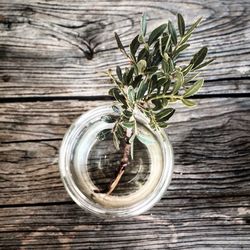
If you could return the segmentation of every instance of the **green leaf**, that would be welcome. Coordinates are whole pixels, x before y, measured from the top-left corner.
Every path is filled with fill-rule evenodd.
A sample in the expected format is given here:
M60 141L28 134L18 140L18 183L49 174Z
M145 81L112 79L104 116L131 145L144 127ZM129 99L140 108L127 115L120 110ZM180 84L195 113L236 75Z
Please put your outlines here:
M102 141L106 139L108 135L112 133L112 130L110 129L105 129L101 131L96 135L96 138L101 141Z
M171 80L169 79L164 83L163 92L164 93L166 93L170 87L171 83Z
M133 76L134 70L133 66L132 69L131 67L127 75L127 83L129 84L131 81Z
M168 126L168 124L164 122L159 122L158 125L160 128L167 128Z
M193 64L189 64L189 65L183 68L182 70L183 76L187 75L192 69L193 68Z
M202 19L203 18L199 18L196 22L192 24L192 25L188 30L184 36L182 37L181 42L182 43L184 43L191 37L192 33L194 30L200 23Z
M117 119L118 118L112 115L105 115L101 117L101 120L108 123L114 123Z
M171 21L169 21L168 24L168 30L171 36L171 39L174 45L177 45L177 34L175 29Z
M122 127L120 123L118 123L117 125L116 123L116 127L115 130L116 134L119 139L123 139L124 137L125 131L123 127Z
M146 92L148 88L148 86L147 82L143 81L142 81L139 86L137 92L136 99L139 100L143 97L144 97L144 95Z
M122 114L128 119L132 116L133 113L132 112L127 110L123 110Z
M164 73L169 73L170 69L169 60L165 61L167 60L162 60L162 69Z
M155 139L151 136L147 134L141 133L141 132L136 135L136 136L139 141L146 145L155 143Z
M142 59L143 60L140 60L137 64L138 71L139 73L143 73L145 70L147 66L147 62L146 61Z
M135 92L133 87L131 86L129 86L128 89L128 98L131 103L133 103L135 100Z
M118 65L116 68L116 73L118 78L122 83L123 78L122 80L122 72L120 67Z
M119 150L120 146L120 140L119 140L117 135L116 132L113 132L113 142L116 149Z
M196 106L196 102L193 101L189 99L184 99L184 98L181 100L183 104L189 107L191 107Z
M201 79L197 80L189 89L187 89L183 96L184 97L188 97L193 95L197 93L203 85L204 81L203 79Z
M116 87L114 87L110 89L109 90L108 94L115 97L116 94L120 95L118 94L120 94L120 90Z
M193 68L195 68L202 63L206 56L207 55L207 51L208 51L207 47L204 47L200 49L193 57L190 63L193 64Z
M189 77L185 77L184 80L185 78L184 83L185 84L191 81L195 80L196 77L200 75L200 72L198 72L198 73L190 75Z
M127 105L127 104L124 96L119 93L121 93L119 89L115 87L116 88L113 88L109 90L109 94L113 96L117 101L125 105L126 107Z
M119 49L124 52L125 52L125 50L123 44L121 42L119 37L117 33L115 31L114 35L115 33L115 38Z
M147 24L146 15L144 12L141 18L141 34L145 37L147 29Z
M155 107L154 106L153 111L158 111L162 109L163 107L162 100L160 99L154 99L156 100L152 100L152 104L153 103Z
M135 59L135 55L140 45L139 40L138 42L139 35L137 35L132 41L130 45L130 52L134 59Z
M158 69L158 67L156 66L150 66L152 67L147 67L146 72L146 73L151 75L151 74L155 73Z
M131 146L130 149L131 158L133 161L134 157L134 140L136 136L135 134L134 134L130 137L129 142Z
M169 48L169 47L171 44L171 35L169 35L167 42L165 46L164 52L167 52Z
M139 61L142 59L147 59L149 55L149 53L147 49L145 48L143 48L139 53L137 59Z
M128 128L133 128L135 124L135 122L134 121L128 122L123 121L121 124L123 127Z
M194 68L193 67L193 71L199 69L200 69L208 65L214 61L214 59L211 59L207 61Z
M183 17L179 12L177 15L178 22L178 26L179 32L181 36L182 37L185 33L185 22Z
M184 83L184 79L183 75L181 71L177 71L176 74L176 80L175 84L171 93L174 95L177 93L183 84Z
M184 44L180 45L176 50L174 50L173 55L175 58L178 54L179 56L180 51L181 52L190 46L190 44Z
M114 105L112 105L112 109L115 113L119 114L120 112L120 110L118 106Z
M166 121L174 114L175 110L172 108L166 108L157 113L155 117L157 118L155 119L159 122L163 122Z
M148 43L149 46L153 43L160 37L167 27L167 24L163 24L153 30L150 34L149 36Z
M132 86L135 88L138 86L141 81L143 76L141 75L139 75L135 77L132 83Z

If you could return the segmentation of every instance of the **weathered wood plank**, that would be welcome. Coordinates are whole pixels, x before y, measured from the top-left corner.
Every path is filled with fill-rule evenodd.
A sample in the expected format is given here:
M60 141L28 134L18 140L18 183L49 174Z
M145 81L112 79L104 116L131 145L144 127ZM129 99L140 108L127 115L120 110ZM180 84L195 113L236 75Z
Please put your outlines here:
M168 131L175 150L175 172L174 177L166 197L174 198L189 197L220 197L234 195L249 195L250 191L249 181L250 175L249 155L250 143L249 136L250 98L219 98L217 99L205 99L199 100L199 105L193 109L180 108L176 114ZM95 102L66 101L62 102L12 103L1 104L0 115L0 165L0 205L14 204L69 201L70 200L64 189L60 179L57 165L58 157L58 149L62 138L67 128L74 119L84 111L101 103L106 105L111 102Z
M250 18L248 14L250 9L250 2L246 0L235 1L231 0L225 1L191 1L179 0L170 2L162 0L158 1L76 1L35 1L29 0L24 2L16 0L10 2L1 0L0 7L0 93L0 97L33 96L80 96L105 95L110 84L107 79L98 73L109 68L114 68L116 63L126 65L126 60L116 48L113 36L113 30L118 32L126 45L138 31L140 13L146 11L151 21L150 29L169 18L174 18L174 14L180 11L190 23L198 16L204 16L204 22L192 39L194 45L183 58L184 62L200 45L208 45L210 49L210 56L216 58L216 62L203 71L203 75L210 80L201 93L249 93L250 60L249 56L250 50ZM233 77L234 81L217 81Z
M177 199L163 199L149 213L129 219L121 220L102 220L89 215L79 208L75 204L47 206L41 206L14 208L2 208L0 211L0 238L1 236L0 246L4 249L116 249L184 249L249 249L250 245L250 241L249 237L250 229L249 221L250 215L250 210L249 197L239 196L240 197L198 198L187 199L183 198Z

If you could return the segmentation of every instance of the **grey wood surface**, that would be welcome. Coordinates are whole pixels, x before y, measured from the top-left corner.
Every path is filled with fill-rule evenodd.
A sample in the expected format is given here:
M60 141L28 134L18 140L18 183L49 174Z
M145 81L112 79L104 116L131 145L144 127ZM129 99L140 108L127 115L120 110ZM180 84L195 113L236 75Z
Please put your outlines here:
M248 0L232 1L195 0L159 1L45 1L10 1L0 0L0 249L179 249L250 249L250 73L250 4ZM117 50L112 31L117 31L126 44L139 29L139 18L142 11L147 11L151 23L150 29L169 18L174 18L174 14L179 11L191 22L200 15L204 16L203 24L193 38L193 46L181 60L185 61L200 45L208 45L211 51L210 56L216 58L216 62L202 72L208 80L197 98L198 106L192 109L179 107L167 131L175 151L175 168L172 183L161 201L150 211L137 217L123 220L104 220L91 216L78 207L67 194L59 177L58 164L58 151L63 135L72 122L81 114L94 107L112 103L106 97L110 84L100 72L118 63L125 65L126 61Z

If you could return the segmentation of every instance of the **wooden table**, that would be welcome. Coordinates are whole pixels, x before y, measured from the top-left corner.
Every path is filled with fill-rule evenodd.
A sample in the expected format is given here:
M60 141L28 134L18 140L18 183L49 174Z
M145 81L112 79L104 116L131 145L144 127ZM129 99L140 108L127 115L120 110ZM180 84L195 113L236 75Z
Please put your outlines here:
M0 0L0 7L0 155L0 249L7 249L220 249L250 249L250 86L250 0L230 0L122 1L64 1ZM114 68L117 63L124 66L126 61L117 49L112 31L117 31L126 45L138 31L140 15L142 11L147 11L150 21L150 29L181 12L190 23L199 16L204 16L204 21L193 38L193 45L190 51L194 52L201 46L208 45L210 49L210 56L216 58L215 62L201 73L207 80L203 89L196 98L199 105L193 109L180 108L172 120L168 133L173 145L176 159L173 180L163 199L149 212L138 217L122 220L102 220L90 215L78 207L67 194L60 179L58 168L58 151L63 135L72 122L82 113L101 104L108 104L107 91L110 86L109 80L98 73L109 68Z

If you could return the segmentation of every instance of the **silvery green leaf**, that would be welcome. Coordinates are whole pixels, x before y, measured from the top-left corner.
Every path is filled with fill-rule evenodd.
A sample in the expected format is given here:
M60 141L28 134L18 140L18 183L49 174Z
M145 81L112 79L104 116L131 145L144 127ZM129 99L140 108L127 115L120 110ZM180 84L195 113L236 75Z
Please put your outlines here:
M182 37L181 42L181 43L185 43L190 37L192 34L192 33L194 30L200 23L202 19L203 18L199 18L196 22L191 25L191 27L187 30L186 34Z
M173 53L173 55L175 58L178 54L179 56L180 51L181 52L190 46L190 44L184 44L180 45Z
M167 128L168 126L168 124L164 122L159 122L158 125L160 128Z
M171 84L171 80L169 79L167 79L163 86L163 93L166 93L169 89Z
M128 119L132 116L133 113L131 111L127 110L123 110L122 114Z
M105 115L101 117L101 120L108 123L114 123L116 120L118 118L112 115Z
M193 95L197 93L203 85L204 81L203 79L200 79L196 81L191 87L187 89L183 96L184 97L188 97Z
M112 109L114 112L119 114L120 112L120 110L118 106L114 105L112 105Z
M183 104L189 107L191 107L196 106L196 102L192 101L193 100L183 98L182 101Z
M147 29L147 24L146 15L144 12L141 18L141 34L145 37Z
M153 111L158 111L162 109L163 107L162 100L160 99L154 99L156 100L152 100L152 102L154 105Z
M148 43L149 46L153 43L160 37L167 27L167 24L163 24L153 30L150 34L149 36Z
M139 38L139 35L137 35L132 41L129 47L130 47L130 52L134 59L135 59L135 55L140 45L138 38Z
M122 72L120 67L118 65L116 68L116 73L119 80L122 81Z
M156 52L156 55L155 53L152 59L152 63L151 64L155 66L158 66L161 61L162 61L162 57L159 50Z
M135 122L134 121L128 122L124 121L120 124L124 127L127 128L133 128L135 124Z
M122 127L120 123L119 123L117 124L116 125L115 132L118 138L119 139L123 139L124 137L125 131L123 127Z
M115 94L120 94L120 90L116 87L114 87L108 90L110 91L108 92L110 96L111 95L115 97Z
M140 73L144 72L147 66L147 62L143 59L141 59L137 64L138 72Z
M175 29L171 21L169 21L168 24L168 30L171 36L171 39L174 45L177 45L177 34Z
M166 43L164 52L167 52L169 48L169 47L171 44L171 33L168 38L167 43Z
M169 66L169 72L173 72L175 70L175 66L173 61L170 57L168 60Z
M136 136L135 134L134 134L130 137L129 142L131 146L130 151L132 161L134 158L134 140Z
M139 43L142 44L144 43L144 38L142 34L140 34L138 38Z
M187 75L192 69L193 68L193 64L189 64L189 65L183 68L182 70L183 76Z
M195 68L202 63L206 56L207 55L207 51L208 51L207 47L204 47L200 49L193 57L190 63L193 64L193 68Z
M183 17L179 12L177 15L178 22L178 26L179 32L181 36L182 37L185 33L185 22Z
M126 66L125 71L123 74L122 82L126 85L128 85L128 79L127 78L129 70Z
M193 81L196 77L200 75L199 71L198 73L192 74L191 76L187 77L184 78L184 84L189 83L187 82Z
M162 122L166 121L174 114L175 110L172 108L166 108L162 110L155 115L156 118L158 122Z
M169 73L170 69L169 60L162 60L162 69L164 73Z
M155 139L151 136L147 134L141 133L141 132L136 135L136 136L139 141L146 145L155 143Z
M101 131L96 135L96 138L101 141L102 141L106 139L108 135L112 133L112 130L110 129L105 129Z
M137 91L136 98L138 100L142 98L146 92L148 88L148 86L147 82L143 81L142 81L139 86Z
M132 86L135 88L139 85L141 81L143 76L141 75L137 75L134 79L132 83Z
M113 142L116 149L119 150L120 146L120 140L119 140L117 135L114 131L113 134Z
M211 59L201 64L194 68L193 69L193 70L197 70L202 68L208 65L214 61L214 59Z
M126 107L127 105L126 101L124 97L124 96L119 93L121 93L119 89L117 88L113 88L109 90L109 94L113 96L117 101L125 105Z
M183 84L184 83L184 79L183 75L181 71L177 71L176 74L176 81L173 88L172 93L174 95L177 93Z
M155 73L158 69L158 67L156 66L150 66L152 67L147 67L146 72L146 73L151 75L151 74Z
M135 92L133 87L131 86L129 86L128 89L128 98L131 103L133 103L135 100Z
M166 61L167 62L170 57L169 56L167 52L164 52L163 57L164 61Z
M147 49L145 48L143 48L139 53L137 59L139 61L142 59L147 59L149 55L149 53Z
M131 81L133 77L134 69L133 67L129 69L131 70L128 71L127 78L127 83L129 84Z
M123 44L121 42L119 37L117 33L115 31L114 35L115 33L115 37L118 47L121 51L125 51Z

